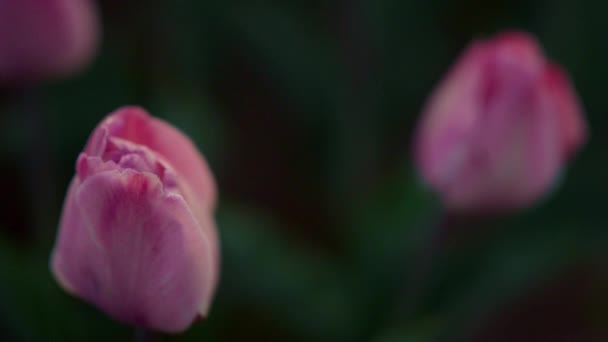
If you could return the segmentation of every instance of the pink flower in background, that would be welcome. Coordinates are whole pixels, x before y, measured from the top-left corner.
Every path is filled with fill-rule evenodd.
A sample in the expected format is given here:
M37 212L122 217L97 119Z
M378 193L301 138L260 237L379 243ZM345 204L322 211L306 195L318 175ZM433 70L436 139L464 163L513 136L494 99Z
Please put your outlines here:
M52 269L57 280L68 292L92 303L115 319L139 326L167 332L178 332L184 330L199 316L206 316L218 281L219 265L219 245L213 215L216 198L216 190L214 180L206 162L189 139L168 123L152 117L138 107L124 107L109 115L95 130L77 161L76 174L69 187L63 210L59 232L52 258Z
M561 168L585 141L587 134L581 106L566 74L560 67L546 59L534 38L524 32L507 32L485 41L475 41L465 51L429 99L424 109L415 139L415 156L422 177L437 192L448 209L467 212L484 210L495 211L515 209L531 205L549 190Z
M90 0L0 0L0 83L22 83L40 81L48 78L61 77L78 71L91 61L96 48L99 28L94 3Z

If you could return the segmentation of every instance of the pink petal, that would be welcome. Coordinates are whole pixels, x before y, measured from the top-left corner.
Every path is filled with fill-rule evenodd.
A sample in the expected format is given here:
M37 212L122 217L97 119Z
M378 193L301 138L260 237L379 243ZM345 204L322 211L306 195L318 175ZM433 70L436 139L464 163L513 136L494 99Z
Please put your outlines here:
M7 82L40 80L50 77L60 76L72 73L80 69L90 61L96 50L98 31L98 23L93 2L89 0L5 0L0 2L0 82Z
M443 189L444 199L449 208L462 211L511 209L528 205L541 196L550 185L559 169L560 163L558 143L558 131L553 115L537 88L535 78L529 79L526 69L509 68L493 75L499 84L492 86L498 88L484 110L484 116L478 128L471 134L467 160L454 181Z
M192 190L192 196L197 201L207 210L212 210L215 206L217 192L214 180L207 163L189 138L172 126L161 120L152 117L143 109L133 106L128 106L119 109L110 114L99 126L93 134L85 150L87 154L98 155L105 145L108 136L115 136L147 147L163 156L185 181Z
M217 193L213 176L207 163L189 138L175 128L163 121L152 117L142 108L134 106L127 106L119 109L110 114L95 130L85 149L85 153L97 155L104 150L110 136L123 138L129 141L146 146L163 157L178 174L177 178L182 192L195 218L201 223L209 221L209 213L215 209ZM216 229L210 224L200 224L210 240L213 255L219 260L219 240ZM219 270L213 270L215 285L219 279Z
M486 41L474 42L461 56L427 102L415 138L416 162L425 181L438 192L447 208L458 211L493 210L507 210L530 205L550 189L566 158L576 150L585 139L586 131L579 103L571 86L561 70L547 61L534 37L524 32L510 31Z
M198 315L202 308L209 308L215 280L211 277L218 261L212 253L209 238L201 228L181 196L164 192L157 176L128 169L123 171L105 171L92 175L81 184L76 180L71 184L62 219L61 230L53 257L53 269L60 283L73 293L97 305L114 318L128 323L168 332L177 332L186 329Z
M76 204L76 195L80 182L76 176L70 183L63 209L57 241L52 256L52 269L56 279L67 291L74 295L78 295L78 291L92 292L96 285L92 283L93 278L89 274L91 269L95 269L94 262L101 260L98 258L92 258L87 256L90 250L96 257L98 254L91 241L87 232L82 225L80 211Z
M554 102L553 110L555 110L561 133L563 145L564 159L569 159L587 139L587 128L583 118L583 110L575 91L565 72L557 65L553 63L549 63L546 68L543 81L547 92L547 96Z
M531 72L537 71L543 68L545 64L545 58L541 48L536 39L531 35L522 31L506 31L485 42L495 56L494 58L501 59L505 62L510 62L510 64L516 64L521 67L529 67Z
M484 43L473 43L462 55L427 101L423 111L423 115L416 134L415 153L418 164L427 182L434 187L441 187L452 178L461 165L465 147L462 143L476 126L482 114L479 100L483 71L488 51Z

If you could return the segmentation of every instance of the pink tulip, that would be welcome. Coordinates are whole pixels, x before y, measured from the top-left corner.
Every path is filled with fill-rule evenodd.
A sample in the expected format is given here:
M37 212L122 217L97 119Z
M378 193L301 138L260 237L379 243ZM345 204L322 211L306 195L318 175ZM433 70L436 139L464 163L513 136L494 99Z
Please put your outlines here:
M93 132L76 165L76 174L69 187L63 210L58 237L52 257L52 270L58 282L70 293L92 303L115 319L138 326L166 332L184 331L198 316L207 316L218 279L219 267L219 245L213 215L216 198L215 183L207 164L189 139L168 123L152 117L138 107L124 107L109 115Z
M98 25L94 3L90 0L0 0L0 83L30 82L68 75L77 71L84 67L93 57L97 43Z
M415 153L419 170L428 185L438 192L447 209L463 212L511 210L531 205L550 189L561 169L586 140L587 133L581 106L566 74L560 67L546 59L534 38L524 32L506 32L490 40L473 42L465 51L427 102L416 136Z

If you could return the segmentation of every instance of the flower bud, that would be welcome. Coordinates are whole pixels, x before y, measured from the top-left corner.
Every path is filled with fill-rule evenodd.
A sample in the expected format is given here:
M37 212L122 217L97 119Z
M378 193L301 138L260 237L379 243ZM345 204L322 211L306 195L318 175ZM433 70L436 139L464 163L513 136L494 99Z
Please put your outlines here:
M546 59L534 38L523 32L507 32L485 41L475 41L465 51L429 99L424 109L415 137L415 157L420 172L425 181L438 193L447 208L458 212L501 211L530 206L549 190L561 168L585 141L587 133L581 106L567 76L560 67Z
M83 152L78 157L75 176L70 184L64 204L57 241L52 256L51 266L56 279L68 292L93 304L117 320L143 327L166 332L184 331L199 316L206 316L218 281L219 265L219 245L213 215L216 197L215 183L207 164L190 140L176 129L165 122L150 116L142 109L135 107L125 107L114 112L101 122L92 134Z
M1 0L0 5L0 83L24 83L44 80L48 78L61 77L76 72L89 63L93 56L97 44L98 24L95 8L92 0Z

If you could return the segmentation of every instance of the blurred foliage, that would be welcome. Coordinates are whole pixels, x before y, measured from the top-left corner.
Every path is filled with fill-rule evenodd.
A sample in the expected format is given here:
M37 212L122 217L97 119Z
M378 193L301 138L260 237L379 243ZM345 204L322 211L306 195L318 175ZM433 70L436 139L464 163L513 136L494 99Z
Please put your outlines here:
M604 1L533 0L501 1L303 0L282 1L108 0L99 2L104 25L104 40L94 65L78 77L28 90L7 88L0 90L0 184L5 193L0 210L0 340L32 341L129 340L135 335L130 328L114 322L92 307L64 293L53 280L47 266L65 190L74 171L75 160L90 132L104 115L124 104L139 104L188 133L205 154L217 178L221 196L217 218L222 242L222 281L210 316L180 336L159 336L159 340L252 341L591 341L608 340L608 234L605 211L607 155L605 151L608 127L603 82L608 72L605 16L608 6ZM458 53L471 39L508 28L521 28L536 34L550 57L567 67L584 103L592 139L545 202L518 215L493 219L446 218L414 173L409 150L410 136L424 99Z

